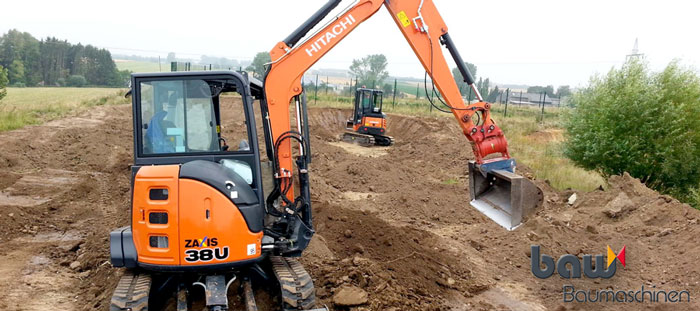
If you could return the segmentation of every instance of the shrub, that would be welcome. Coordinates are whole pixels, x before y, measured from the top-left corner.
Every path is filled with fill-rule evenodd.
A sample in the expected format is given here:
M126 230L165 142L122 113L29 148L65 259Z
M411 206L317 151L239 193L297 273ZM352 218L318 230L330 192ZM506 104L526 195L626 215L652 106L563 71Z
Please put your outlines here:
M646 64L640 61L633 60L627 63L619 70L613 69L605 76L592 78L588 87L578 92L571 99L571 104L575 107L566 119L565 124L569 138L565 146L565 155L582 167L599 171L605 176L626 172L646 183L649 187L674 196L697 207L698 203L697 189L700 182L700 79L693 70L679 66L677 61L671 62L663 72L651 73Z
M81 87L86 86L87 82L86 78L80 75L71 75L66 81L66 85L70 87Z

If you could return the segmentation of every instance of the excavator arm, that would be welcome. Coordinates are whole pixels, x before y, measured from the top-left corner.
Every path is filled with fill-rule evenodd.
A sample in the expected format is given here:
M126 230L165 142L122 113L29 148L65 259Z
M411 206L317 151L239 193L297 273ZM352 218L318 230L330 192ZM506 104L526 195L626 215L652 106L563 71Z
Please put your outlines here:
M490 193L497 184L493 178L500 178L507 173L514 175L515 161L509 156L507 142L503 132L492 119L490 110L491 104L482 101L482 97L474 86L474 79L462 59L448 31L448 27L440 15L432 0L359 0L336 17L314 34L308 35L309 31L324 19L342 0L331 0L289 36L270 51L271 60L264 82L265 97L262 105L267 121L266 127L269 158L275 163L276 188L268 199L268 209L273 208L272 201L281 202L282 208L290 214L301 213L297 218L304 224L294 224L288 230L293 233L295 227L303 231L291 234L289 238L296 242L297 248L293 248L290 252L305 248L305 237L313 235L308 180L309 145L304 132L304 103L302 81L303 74L363 22L371 17L383 6L387 8L401 32L413 50L444 100L437 96L440 101L439 109L452 113L470 144L475 156L475 162L470 165L470 187L472 193L472 206L480 194ZM461 73L476 95L478 102L472 104L465 102L452 75L441 46L445 46L455 61ZM292 147L296 140L299 144L299 155L295 158L299 175L300 197L295 197L292 185L294 156ZM296 131L291 128L290 106L293 102L296 109ZM502 226L512 230L514 225L510 224ZM471 178L478 173L483 176ZM488 201L489 205L500 205ZM489 213L481 211L493 219ZM477 187L471 187L476 181ZM499 197L505 194L498 192Z

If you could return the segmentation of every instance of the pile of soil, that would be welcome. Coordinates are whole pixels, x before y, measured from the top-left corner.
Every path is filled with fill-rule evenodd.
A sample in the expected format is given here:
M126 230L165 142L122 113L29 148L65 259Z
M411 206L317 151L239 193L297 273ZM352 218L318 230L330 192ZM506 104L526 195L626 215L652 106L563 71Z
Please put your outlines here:
M301 260L313 277L321 303L333 310L582 310L598 308L598 304L562 303L562 285L569 284L582 289L638 290L642 285L669 290L688 290L693 299L700 293L700 268L697 264L700 212L670 197L656 193L628 175L612 177L606 190L587 193L554 190L544 182L534 181L544 190L545 202L521 227L509 233L470 207L467 186L467 161L472 158L471 149L452 118L421 118L390 115L388 133L396 138L396 145L389 148L355 148L339 141L350 110L310 109L312 140L312 198L317 234ZM132 159L132 126L129 106L106 106L69 118L0 134L0 239L5 251L0 254L0 310L105 310L121 270L112 268L108 261L108 233L115 228L129 224L130 166ZM612 279L563 279L557 275L545 280L535 278L530 271L530 245L541 245L542 252L556 258L562 255L605 254L608 244L616 252L626 245L627 260ZM700 304L693 300L682 304L613 304L618 309L699 309ZM346 300L356 298L358 306L339 306ZM345 298L333 299L345 287Z

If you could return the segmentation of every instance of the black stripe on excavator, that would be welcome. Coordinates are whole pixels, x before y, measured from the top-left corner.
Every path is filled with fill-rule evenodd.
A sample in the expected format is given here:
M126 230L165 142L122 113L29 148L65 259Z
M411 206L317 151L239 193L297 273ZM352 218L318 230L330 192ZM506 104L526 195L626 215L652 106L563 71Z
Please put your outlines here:
M457 65L458 68L463 77L465 82L470 86L475 83L473 76L463 60L460 54L450 36L448 32L441 37L441 43L446 46L446 47L452 56Z
M313 15L301 25L291 34L283 40L290 48L300 41L303 37L329 14L333 9L339 5L342 0L330 0Z

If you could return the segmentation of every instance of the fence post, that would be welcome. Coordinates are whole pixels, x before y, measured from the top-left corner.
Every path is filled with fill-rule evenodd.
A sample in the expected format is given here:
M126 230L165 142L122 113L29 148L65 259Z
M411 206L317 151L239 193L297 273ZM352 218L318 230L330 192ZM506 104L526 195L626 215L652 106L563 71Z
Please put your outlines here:
M505 104L504 117L507 117L507 113L509 97L510 89L508 88L506 92L506 99ZM502 95L501 96L502 98Z
M395 104L397 88L397 79L395 79L394 89L393 92L392 109L392 111L395 107Z
M317 104L318 84L319 76L317 73L316 78L315 86L314 99L314 103L315 105Z
M523 93L521 89L520 93L519 106L522 106L523 99L522 98L522 93Z
M543 92L542 104L541 113L541 123L544 123L544 118L545 104L547 93L545 92L547 91Z
M326 86L325 93L328 94L329 84L329 77L327 76Z

